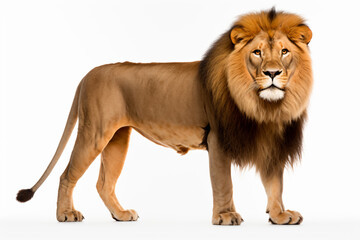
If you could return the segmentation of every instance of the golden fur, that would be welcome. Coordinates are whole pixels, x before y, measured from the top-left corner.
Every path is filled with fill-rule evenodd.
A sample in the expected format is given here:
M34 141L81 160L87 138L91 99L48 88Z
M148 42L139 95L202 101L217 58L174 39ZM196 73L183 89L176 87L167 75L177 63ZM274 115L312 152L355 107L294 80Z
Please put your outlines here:
M210 169L214 205L212 223L222 225L239 225L242 221L240 214L236 212L232 197L231 167L232 161L241 167L254 164L259 172L268 197L267 211L270 216L270 221L275 224L298 224L302 222L302 216L296 211L285 210L282 200L282 178L285 165L293 163L301 155L302 130L312 85L311 64L307 45L311 39L311 31L299 16L270 10L270 11L244 15L212 46L201 62L181 63L158 63L146 64L120 63L101 66L90 71L79 84L64 132L56 152L48 168L38 182L30 189L20 191L17 199L24 202L30 199L50 173L60 156L78 118L79 124L76 142L68 165L60 179L57 212L57 221L83 221L83 215L73 207L72 193L76 183L99 153L101 153L101 167L97 187L99 194L115 220L126 221L137 220L138 216L134 210L125 210L119 203L114 193L115 185L124 164L132 128L155 143L172 148L183 155L190 149L207 149L209 153Z

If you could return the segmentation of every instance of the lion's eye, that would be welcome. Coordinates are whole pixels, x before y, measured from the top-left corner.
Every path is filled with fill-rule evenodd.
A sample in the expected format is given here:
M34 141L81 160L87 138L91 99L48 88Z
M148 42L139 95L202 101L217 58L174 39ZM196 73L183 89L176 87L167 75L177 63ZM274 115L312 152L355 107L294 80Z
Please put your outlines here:
M257 49L253 51L254 54L258 56L262 55L261 54L261 51L258 49Z
M286 55L289 51L289 50L285 48L286 49L282 49L282 55Z

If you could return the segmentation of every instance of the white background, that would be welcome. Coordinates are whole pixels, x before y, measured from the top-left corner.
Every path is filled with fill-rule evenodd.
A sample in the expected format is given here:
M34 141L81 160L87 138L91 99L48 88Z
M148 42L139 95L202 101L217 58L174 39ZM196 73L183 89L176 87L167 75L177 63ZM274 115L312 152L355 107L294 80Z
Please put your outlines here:
M266 239L360 239L359 201L360 163L359 154L360 112L359 43L359 5L354 1L224 1L18 1L1 1L0 9L1 21L1 63L0 198L0 239L51 239L83 238L90 239ZM266 10L273 6L278 9L298 13L306 19L313 32L313 38L310 44L315 82L304 139L303 162L285 173L284 200L286 208L300 211L305 218L301 226L274 226L267 223L268 217L265 213L266 197L259 178L253 169L242 171L234 168L233 175L235 205L245 221L241 226L225 227L211 225L212 199L206 151L193 151L184 156L179 156L175 151L158 146L133 131L128 155L123 172L118 182L116 192L123 207L136 209L141 218L136 222L124 223L114 222L95 189L99 167L99 158L94 162L79 182L74 193L75 207L87 217L83 223L58 224L55 217L58 180L67 163L74 141L75 131L57 166L29 203L21 204L14 200L18 189L31 187L45 170L56 148L62 133L77 85L84 75L93 67L107 63L126 61L143 62L191 61L200 59L211 44L221 34L228 29L237 16L251 11Z

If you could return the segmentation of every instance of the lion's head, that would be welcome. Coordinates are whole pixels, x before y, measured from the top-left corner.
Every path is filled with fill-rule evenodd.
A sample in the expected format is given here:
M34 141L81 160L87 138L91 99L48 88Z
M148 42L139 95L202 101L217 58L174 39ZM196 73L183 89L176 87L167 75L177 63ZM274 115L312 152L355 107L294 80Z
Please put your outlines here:
M273 9L269 11L245 15L240 17L229 31L224 34L214 45L205 58L207 79L208 83L207 87L211 89L215 104L224 104L224 87L228 89L232 98L240 110L248 116L260 122L277 121L290 121L300 116L306 110L312 86L312 73L308 45L312 36L311 30L304 24L304 20L299 15L277 12ZM227 79L227 86L222 86L224 79Z
M217 134L225 152L230 153L233 158L247 155L252 157L265 158L270 154L275 159L295 159L301 150L302 128L313 82L310 56L308 46L312 36L311 30L298 15L275 11L275 9L241 16L234 24L229 31L225 32L214 44L206 54L200 65L200 74L207 98L207 111L210 116L210 126ZM262 156L257 154L261 154L258 149L263 149Z
M252 14L241 17L235 24L231 30L230 35L231 40L234 46L234 50L229 54L228 61L227 72L229 88L231 95L239 107L251 116L261 121L280 119L288 121L297 117L304 111L308 103L312 82L311 63L309 55L308 46L312 36L312 32L304 23L303 19L296 15L283 13L276 13L273 8L271 11L258 14ZM276 115L269 116L269 106L278 101Z

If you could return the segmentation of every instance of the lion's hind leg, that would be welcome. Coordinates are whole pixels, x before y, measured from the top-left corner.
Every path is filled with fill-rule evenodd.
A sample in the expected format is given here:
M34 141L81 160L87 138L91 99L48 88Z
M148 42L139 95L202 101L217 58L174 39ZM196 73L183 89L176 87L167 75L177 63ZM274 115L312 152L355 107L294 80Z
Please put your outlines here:
M121 173L125 160L129 143L129 140L131 131L131 127L123 127L118 130L102 152L101 164L99 178L97 184L97 189L100 196L105 204L109 210L113 218L118 221L134 221L138 219L137 211L131 210L124 210L122 206L119 203L115 194L115 188L116 182Z
M75 145L70 158L70 162L61 177L58 194L57 209L57 220L61 222L78 222L84 219L83 215L79 211L75 210L72 197L74 188L77 182L84 173L110 140L117 128L115 126L112 128L108 128L107 131L102 131L103 128L99 127L92 127L84 126L80 123L79 129Z

